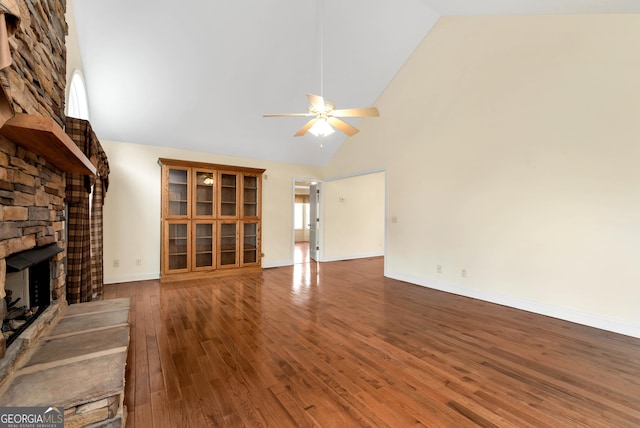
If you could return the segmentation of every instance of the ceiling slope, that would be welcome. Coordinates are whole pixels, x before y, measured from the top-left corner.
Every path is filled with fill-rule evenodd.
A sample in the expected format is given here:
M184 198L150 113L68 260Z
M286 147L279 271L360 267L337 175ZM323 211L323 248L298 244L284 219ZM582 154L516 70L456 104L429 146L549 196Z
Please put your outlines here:
M73 5L88 92L92 125L102 139L152 145L176 147L189 150L313 165L325 165L346 136L338 132L323 140L310 134L294 139L293 134L306 122L306 118L262 118L263 113L305 113L309 105L304 93L320 94L320 37L318 3L312 0L183 1L176 10L177 2L142 0L134 2L122 0L74 0ZM420 0L394 1L326 0L324 26L324 96L339 108L371 106L439 16ZM359 119L348 119L353 126Z
M187 0L176 2L165 0L72 0L87 87L92 124L101 139L319 166L324 166L347 137L339 131L323 139L309 134L297 138L292 136L308 118L262 118L263 113L304 113L308 107L305 92L320 94L320 32L319 6L316 0L264 0L225 1ZM377 98L423 39L441 15L460 15L547 13L619 13L640 12L640 2L633 0L409 0L400 2L392 0L324 0L324 97L341 109L374 105ZM384 120L384 110L379 118L347 119L355 127L360 120Z

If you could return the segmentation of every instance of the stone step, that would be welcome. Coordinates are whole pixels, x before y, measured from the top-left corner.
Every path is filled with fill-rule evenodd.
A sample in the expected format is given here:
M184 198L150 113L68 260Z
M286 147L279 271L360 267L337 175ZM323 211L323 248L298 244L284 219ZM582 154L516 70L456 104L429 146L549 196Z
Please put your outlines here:
M89 424L112 421L118 427L126 420L123 407L125 367L129 342L129 327L128 322L130 303L129 298L123 298L71 305L62 312L49 332L38 341L28 361L14 372L0 390L0 406L60 406L65 408L65 425L70 422L75 426L84 426Z

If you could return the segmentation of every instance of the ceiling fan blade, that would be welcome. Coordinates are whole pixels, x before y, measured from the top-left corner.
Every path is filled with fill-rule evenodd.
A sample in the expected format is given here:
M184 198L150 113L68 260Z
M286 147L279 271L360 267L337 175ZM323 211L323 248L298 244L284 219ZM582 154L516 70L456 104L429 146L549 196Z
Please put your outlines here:
M295 138L303 135L319 120L318 118L314 118L309 121L299 130L294 134Z
M263 117L284 117L303 116L314 116L314 114L310 113L298 113L294 114L263 114Z
M311 104L316 110L317 111L324 111L325 109L325 104L324 100L322 96L315 95L313 94L307 93L306 95L308 99Z
M341 131L349 136L354 135L360 131L358 129L339 119L331 116L327 118L328 123Z
M332 111L330 115L337 117L375 117L379 116L379 110L375 107L370 107L366 108L359 108L341 109Z

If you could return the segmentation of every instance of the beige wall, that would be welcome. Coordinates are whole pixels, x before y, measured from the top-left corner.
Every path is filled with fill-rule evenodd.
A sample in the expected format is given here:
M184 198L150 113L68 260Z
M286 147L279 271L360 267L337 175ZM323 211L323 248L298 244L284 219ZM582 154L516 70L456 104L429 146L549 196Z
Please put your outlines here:
M324 173L330 177L379 168L387 172L387 229L386 272L388 276L640 337L640 271L636 265L640 247L640 109L640 15L586 15L582 16L456 17L441 19L377 101L382 117L361 122L361 133L344 143Z
M323 182L322 187L323 215L321 222L324 226L321 230L324 244L321 248L321 260L325 261L349 259L384 255L385 209L385 174L382 172Z
M262 237L263 267L293 264L293 196L292 185L295 177L319 178L321 171L317 168L275 162L245 159L173 149L107 141L101 141L108 156L111 170L109 190L105 199L104 214L104 255L106 283L158 278L160 270L160 167L157 162L160 157L261 168L267 168L263 178ZM119 268L114 268L112 262L119 259ZM135 264L139 258L140 266Z
M159 268L159 157L180 157L268 168L269 181L265 181L264 234L265 266L291 263L292 177L302 178L348 176L371 170L386 170L386 275L404 280L640 337L640 272L635 266L640 243L640 170L636 166L640 148L640 52L635 41L640 40L639 15L588 15L584 16L463 17L442 18L377 101L382 117L361 121L361 133L349 139L323 171L291 165L269 163L103 141L112 167L112 185L105 204L105 275L107 282L158 277ZM114 258L120 259L120 269L111 268ZM139 257L143 266L134 266Z

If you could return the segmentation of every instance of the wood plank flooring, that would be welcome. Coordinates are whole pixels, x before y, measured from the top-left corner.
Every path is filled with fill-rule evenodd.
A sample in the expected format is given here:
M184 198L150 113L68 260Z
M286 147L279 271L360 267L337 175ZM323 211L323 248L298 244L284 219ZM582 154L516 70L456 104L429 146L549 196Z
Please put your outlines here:
M309 241L301 241L299 242L295 242L294 251L294 264L302 263L306 263L310 262Z
M131 342L127 367L125 401L128 411L127 428L160 427L320 426L325 427L367 426L490 427L640 427L640 340L384 278L382 257L342 262L300 264L243 275L163 284L153 281L106 285L105 298L131 297Z

